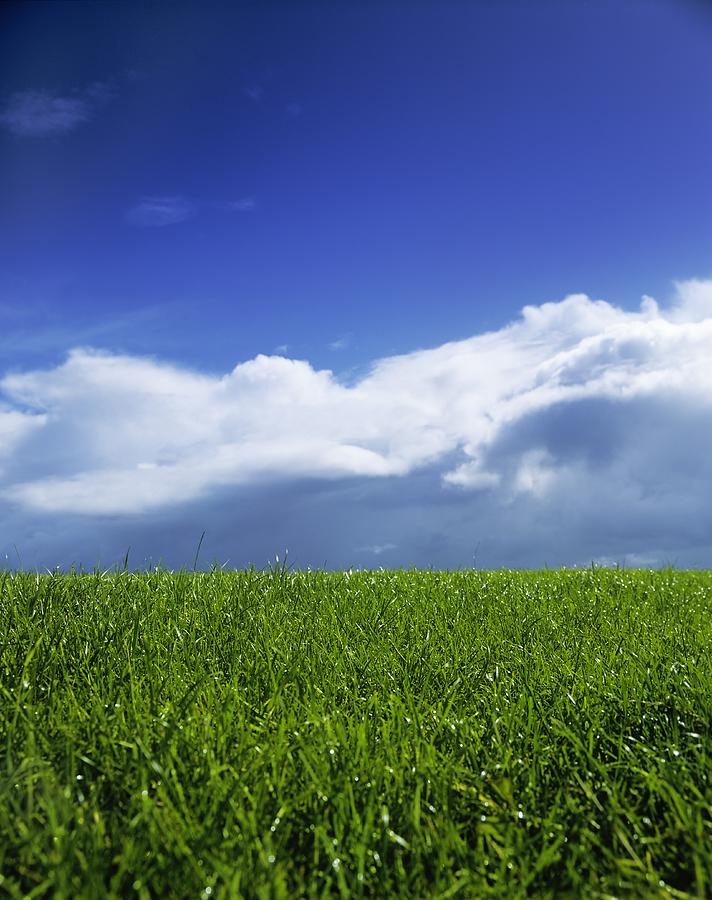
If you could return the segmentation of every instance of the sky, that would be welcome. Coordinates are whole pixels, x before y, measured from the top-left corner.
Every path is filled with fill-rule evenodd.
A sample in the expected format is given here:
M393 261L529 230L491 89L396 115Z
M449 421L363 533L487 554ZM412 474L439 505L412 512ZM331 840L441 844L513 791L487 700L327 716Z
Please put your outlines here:
M199 565L262 566L285 554L295 567L528 567L590 565L712 567L712 47L712 6L690 0L544 0L540 2L56 2L6 2L0 10L0 567L115 566L192 566L201 538Z

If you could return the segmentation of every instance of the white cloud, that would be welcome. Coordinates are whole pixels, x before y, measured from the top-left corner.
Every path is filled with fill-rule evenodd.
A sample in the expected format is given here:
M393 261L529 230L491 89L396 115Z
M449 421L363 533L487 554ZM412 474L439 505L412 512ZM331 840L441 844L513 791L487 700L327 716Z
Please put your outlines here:
M180 223L192 217L196 211L195 205L185 197L179 196L155 196L153 197L145 197L126 213L126 220L129 224L139 227L162 227Z
M39 414L30 414L5 408L0 403L0 467L3 460L9 457L25 439L31 435L33 431L39 430L46 424L46 416Z
M317 371L305 361L262 355L218 378L152 360L77 348L58 368L8 374L0 381L5 404L0 410L0 497L20 510L47 513L124 516L204 501L212 503L230 489L310 479L369 482L392 478L408 492L408 476L435 465L441 473L440 493L450 504L463 497L487 510L486 526L504 538L513 534L507 515L532 524L541 540L569 540L556 531L559 520L593 531L606 529L617 543L611 552L647 554L665 545L659 535L640 545L654 521L681 541L701 502L712 502L712 461L707 460L712 431L712 281L679 283L673 305L663 310L648 297L634 313L581 295L523 310L520 318L502 329L434 348L379 360L359 382L346 387L328 370ZM430 510L421 504L409 519L426 527ZM359 549L384 552L390 545L368 544L368 536Z
M537 448L523 452L515 474L513 486L516 492L529 493L537 497L545 495L557 478L557 469L555 461L549 452L541 448Z
M26 90L17 92L11 95L0 115L0 124L4 125L11 133L23 137L39 137L64 134L73 130L91 118L98 107L110 99L113 94L112 88L105 82L96 82L84 89L65 96L53 94L43 90Z
M680 322L700 322L712 318L712 294L709 281L695 279L684 282L676 282L677 291L674 304L670 314L671 321ZM646 301L652 299L645 297Z

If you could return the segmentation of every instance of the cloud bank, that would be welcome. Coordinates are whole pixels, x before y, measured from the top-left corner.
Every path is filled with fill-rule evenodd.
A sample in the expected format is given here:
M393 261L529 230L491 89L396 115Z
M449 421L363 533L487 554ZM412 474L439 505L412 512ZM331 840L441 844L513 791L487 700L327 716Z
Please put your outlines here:
M517 320L501 329L437 347L378 360L356 384L344 384L329 370L315 370L307 361L260 355L217 378L158 361L78 347L57 368L4 374L0 382L0 511L6 524L34 521L35 536L52 517L116 529L118 521L178 522L187 514L205 528L218 519L228 528L229 508L246 528L260 502L264 536L285 534L288 506L295 523L321 508L306 556L317 558L320 545L330 550L333 564L366 563L369 553L384 564L467 565L483 540L492 549L484 564L539 565L590 561L593 557L684 562L704 566L712 541L712 282L690 281L679 284L672 305L662 309L648 296L633 313L581 294L538 306L526 306ZM340 517L346 507L355 511L350 523ZM289 535L305 540L297 524Z

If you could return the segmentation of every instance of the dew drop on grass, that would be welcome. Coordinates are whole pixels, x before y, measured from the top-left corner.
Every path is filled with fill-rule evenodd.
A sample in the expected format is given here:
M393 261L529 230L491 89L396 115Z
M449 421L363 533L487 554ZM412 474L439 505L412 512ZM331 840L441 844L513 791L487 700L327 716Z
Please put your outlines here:
M275 856L271 854L267 857L269 865L270 864L274 864L275 860Z

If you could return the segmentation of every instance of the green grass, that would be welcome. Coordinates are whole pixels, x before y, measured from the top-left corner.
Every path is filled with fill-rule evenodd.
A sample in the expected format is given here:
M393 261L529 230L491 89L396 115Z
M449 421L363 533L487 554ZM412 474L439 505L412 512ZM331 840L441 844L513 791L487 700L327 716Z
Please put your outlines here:
M524 897L703 897L712 894L712 573L600 570L548 572L223 572L205 573L0 575L0 896L19 897Z

